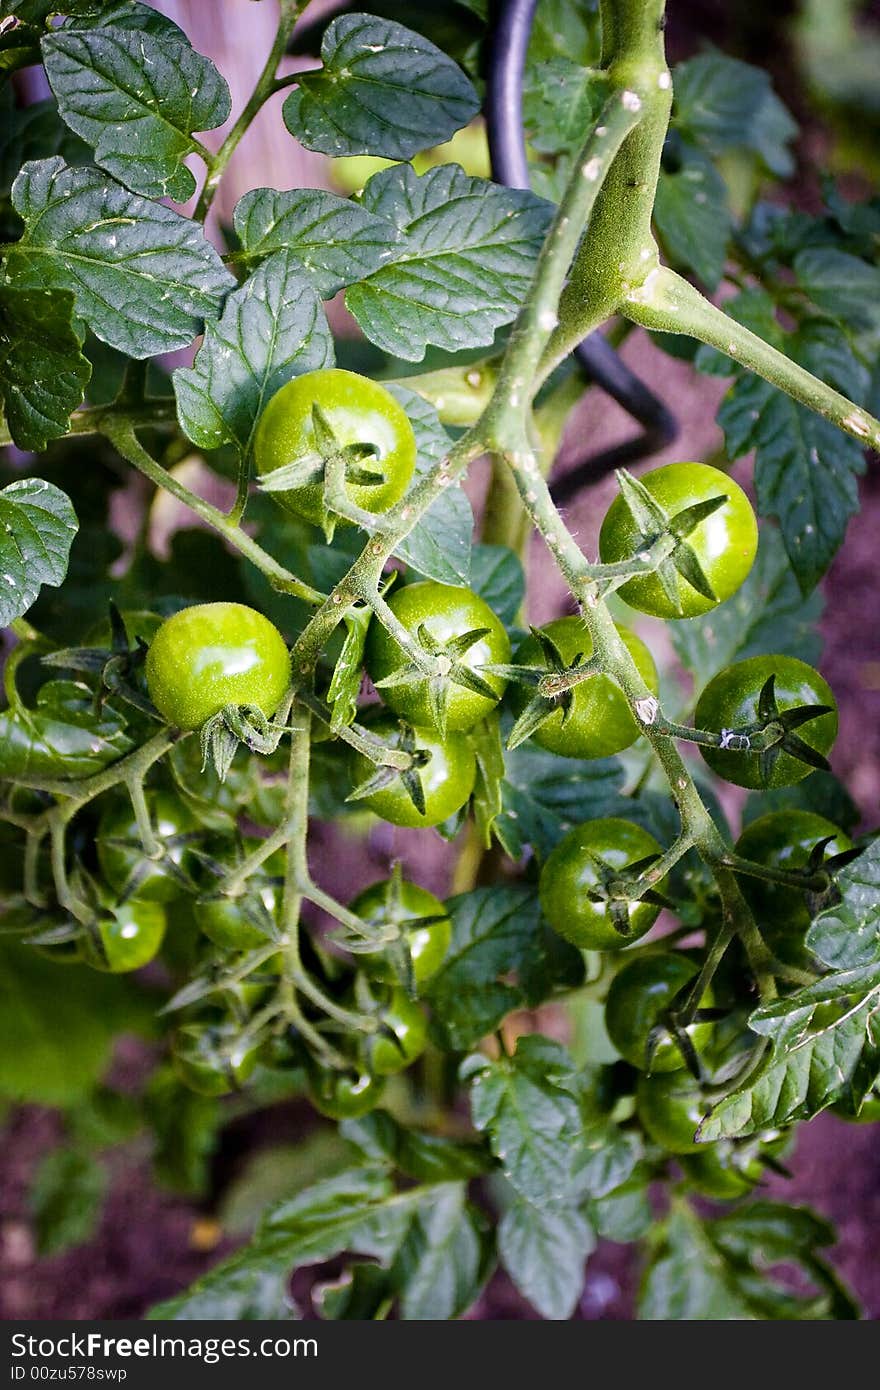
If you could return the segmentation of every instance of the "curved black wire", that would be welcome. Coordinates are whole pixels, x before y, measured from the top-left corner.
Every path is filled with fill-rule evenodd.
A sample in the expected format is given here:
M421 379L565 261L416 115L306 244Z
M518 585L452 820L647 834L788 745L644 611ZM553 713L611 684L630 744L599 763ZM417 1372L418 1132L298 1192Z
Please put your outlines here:
M538 0L499 0L493 18L489 51L486 120L493 175L498 182L514 188L529 189L530 183L522 110L525 60ZM584 459L550 487L555 501L563 501L620 466L640 460L671 443L680 432L676 417L626 365L598 331L585 339L575 348L575 356L586 374L644 427L642 435Z

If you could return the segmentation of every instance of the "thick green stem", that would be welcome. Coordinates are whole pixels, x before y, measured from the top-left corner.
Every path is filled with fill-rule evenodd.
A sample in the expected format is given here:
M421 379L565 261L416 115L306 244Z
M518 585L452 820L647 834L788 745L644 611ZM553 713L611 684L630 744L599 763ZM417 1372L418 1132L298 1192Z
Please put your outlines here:
M688 335L723 352L738 364L746 367L808 408L823 416L867 447L880 448L880 421L836 391L712 304L686 280L669 269L661 267L649 274L643 284L629 293L621 307L624 314L648 329Z

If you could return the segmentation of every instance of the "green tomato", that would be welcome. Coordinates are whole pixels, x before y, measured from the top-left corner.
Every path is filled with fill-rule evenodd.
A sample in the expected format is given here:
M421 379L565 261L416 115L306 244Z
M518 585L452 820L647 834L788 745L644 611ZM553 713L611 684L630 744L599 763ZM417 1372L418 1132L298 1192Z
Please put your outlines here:
M335 368L317 370L294 378L274 394L260 417L254 440L254 463L259 477L316 452L313 406L322 411L339 446L370 445L375 453L355 460L356 467L382 474L384 481L377 484L345 483L349 501L367 512L384 513L403 496L412 478L418 451L413 428L403 407L383 385L355 373ZM284 508L320 526L324 522L325 510L322 477L274 496Z
M757 525L751 504L742 489L727 475L710 466L692 461L662 466L643 475L640 481L668 518L696 504L723 495L725 503L696 526L686 539L719 603L735 593L751 569L757 549ZM632 607L657 617L672 619L693 617L717 606L674 569L674 577L680 608L669 598L656 572L628 580L618 591ZM627 561L646 548L663 527L645 537L638 525L622 493L612 503L602 523L599 544L602 563Z
M761 694L772 676L777 709L781 714L799 707L814 705L828 706L830 711L799 726L794 732L795 737L823 756L829 752L835 740L838 726L837 705L831 689L818 672L797 658L783 655L768 655L748 658L725 668L708 683L697 702L694 718L698 728L719 734L726 730L745 733L754 732L760 725L758 711ZM722 778L737 785L752 789L776 788L797 783L813 770L809 764L784 751L779 751L768 772L764 771L761 753L701 745L700 750L707 764Z
M337 1120L360 1117L375 1108L381 1099L385 1084L384 1079L356 1069L351 1072L338 1071L311 1063L307 1069L309 1098L315 1109L329 1118Z
M493 699L455 681L455 667L441 685L448 731L466 731L484 719L494 708L505 688L505 680L480 669L486 665L510 661L510 643L504 627L487 603L470 590L427 580L402 587L389 599L389 607L418 645L421 628L442 648L441 654L459 662L465 679L476 676L496 693ZM380 689L384 703L395 713L415 725L435 727L427 680L416 671L410 679ZM391 634L374 618L369 627L364 661L371 679L377 683L412 667L409 659ZM448 645L476 630L486 630L484 636L458 655Z
M444 739L429 729L417 728L413 731L416 753L428 753L429 759L419 770L425 801L425 814L420 814L399 777L389 785L364 797L360 803L391 823L403 827L429 827L441 824L463 807L473 791L476 772L475 755L467 739L461 734L450 734ZM370 731L392 747L401 748L405 735L400 725L389 716L371 720ZM358 786L375 773L375 765L360 753L353 756L353 782Z
M624 935L616 930L606 901L594 901L589 895L618 876L624 876L629 866L650 856L660 856L661 847L650 833L631 822L617 818L604 818L587 822L573 828L551 852L541 874L539 887L542 910L551 927L572 944L583 949L616 950L643 936L653 924L659 913L658 906L639 900L624 903L629 927ZM662 892L664 884L662 880L655 888Z
M160 949L166 928L166 917L164 908L160 903L133 898L103 911L95 923L88 928L81 944L82 958L94 968L111 973L122 973L139 969L154 959Z
M769 813L748 824L735 846L736 854L758 864L794 872L805 867L815 846L824 839L831 837L823 853L824 860L852 849L852 840L831 822L810 811L793 809ZM781 961L797 966L810 965L811 957L803 942L812 920L804 890L742 874L739 879L741 888L751 908L761 934L769 948Z
M212 888L194 903L194 916L199 929L216 945L226 951L247 951L264 946L271 940L281 899L286 865L286 852L282 848L272 853L254 874L250 875L239 894L232 896L219 891L215 876ZM216 865L226 864L231 870L261 844L257 837L246 837L240 849L225 842L210 848L210 860Z
M192 1090L207 1096L220 1096L240 1087L252 1075L258 1060L260 1047L247 1039L234 1025L189 1024L181 1028L174 1039L172 1061L179 1078Z
M195 861L190 849L199 829L198 821L190 809L169 791L147 792L147 803L154 832L163 849L162 858L150 860L144 852L132 806L127 798L112 802L101 816L98 828L97 855L103 878L118 897L129 896L159 902L170 902L185 892L185 885L174 875L174 867L187 874L191 873Z
M640 954L623 966L612 981L606 1002L605 1019L608 1034L620 1054L635 1067L655 1073L677 1071L687 1064L674 1036L663 1030L648 1062L649 1037L674 998L698 972L697 964L680 952L659 952L650 954ZM698 1053L708 1045L713 1033L712 1023L696 1021L685 1030ZM703 994L699 1005L704 1008L711 1007L714 1001L710 987Z
M364 890L349 904L350 910L364 921L376 927L396 927L404 939L409 952L416 987L420 988L439 970L450 944L452 926L443 903L432 894L415 883L393 878L375 883ZM373 979L390 982L398 980L393 964L387 952L379 950L358 955L358 964Z
M411 162L417 174L421 175L430 169L445 164L458 164L468 176L491 179L491 164L485 127L482 120L476 120L455 133L448 142L416 154ZM399 162L377 156L357 155L335 157L331 162L331 173L334 183L346 194L360 193L371 176Z
M572 705L565 723L561 707L532 734L533 741L546 750L567 757L589 759L609 756L630 746L641 733L622 689L609 675L597 674L574 686ZM549 623L541 629L554 643L564 663L570 666L579 655L586 661L592 656L593 641L579 617L568 616ZM651 654L640 638L624 627L617 625L617 631L647 686L655 695L659 688L657 671ZM543 658L538 640L530 635L518 647L514 660L518 665L543 666ZM529 696L523 687L517 687L513 702L519 713L524 707Z
M702 1147L704 1152L680 1155L678 1162L690 1186L702 1195L720 1201L732 1201L749 1194L765 1175L765 1170L752 1145L747 1151L725 1139Z
M700 1093L698 1085L688 1073L673 1072L665 1074L642 1074L639 1079L636 1094L638 1116L648 1135L661 1147L673 1154L702 1152L706 1147L695 1140L695 1133L710 1108Z
M365 1054L369 1071L377 1076L388 1076L409 1067L423 1052L427 1041L427 1020L419 1004L408 997L403 989L392 988L377 1014L385 1031L368 1035L365 1041Z
M290 683L290 659L285 642L278 630L261 613L238 603L220 602L190 606L165 621L150 645L146 662L148 690L158 711L168 724L186 731L197 729L229 704L257 707L267 718L275 713Z

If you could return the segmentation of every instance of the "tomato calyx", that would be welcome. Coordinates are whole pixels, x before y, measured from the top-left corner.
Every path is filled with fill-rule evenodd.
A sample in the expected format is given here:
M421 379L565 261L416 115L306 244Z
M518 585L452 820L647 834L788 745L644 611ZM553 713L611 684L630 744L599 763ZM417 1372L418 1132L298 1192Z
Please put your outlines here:
M225 780L238 747L242 743L252 752L263 755L269 755L275 752L283 735L290 731L287 725L274 724L258 706L229 704L206 721L200 730L200 743L202 755L202 772L210 765L214 768L221 782Z
M418 771L430 762L431 754L428 750L418 748L414 727L405 723L400 723L401 735L396 749L377 743L375 754L372 750L366 755L376 764L375 771L350 792L346 801L352 801L364 799L375 793L392 787L399 780L413 806L422 815L427 814L424 787ZM388 752L399 751L409 756L409 765L403 768L380 761L383 746Z
M680 576L706 600L713 604L719 601L693 547L688 543L688 539L700 524L726 504L726 497L720 494L692 504L672 514L668 513L641 482L625 470L619 470L616 474L622 497L644 542L644 552L650 555L643 572L651 568L651 558L656 559L654 571L667 599L680 616L684 612L678 582Z
M149 644L136 635L132 644L123 616L112 599L109 604L110 645L72 647L59 649L42 657L41 665L72 670L97 677L99 687L94 702L98 712L110 697L118 697L141 712L156 720L161 718L153 704L138 687L136 679L137 673L145 664Z
M718 747L726 751L748 751L758 754L760 773L765 785L769 785L775 763L783 753L814 769L829 771L830 765L826 757L800 738L795 731L804 725L833 711L831 706L823 704L811 704L780 710L776 694L776 677L772 673L763 684L757 701L757 721L743 728L721 729Z
M535 691L508 734L507 747L513 750L532 735L558 711L562 713L561 724L564 728L572 713L574 705L573 691L575 686L598 672L600 668L594 657L585 661L583 652L576 652L572 662L565 662L559 648L547 632L532 626L531 634L540 647L544 662L543 666L519 665L492 666L493 672Z
M374 514L355 505L348 496L347 485L374 489L384 486L387 480L378 458L379 451L376 445L368 441L343 444L337 437L325 413L316 401L311 407L312 432L315 448L263 475L258 484L261 490L270 493L283 493L317 483L321 484L325 514L323 527L328 542L332 540L339 515L353 522L374 521ZM371 460L373 467L363 466Z
M377 690L385 690L397 686L414 685L425 687L432 720L442 738L447 731L450 687L456 685L476 695L497 703L499 696L497 691L461 659L490 633L488 627L476 628L442 642L434 636L423 621L416 630L416 639L427 660L412 659L375 683Z
M673 906L669 899L656 889L642 882L641 875L658 861L660 855L650 855L627 866L630 872L624 877L597 855L585 850L586 855L593 867L597 878L597 883L586 889L586 897L591 902L606 905L610 922L616 932L623 937L631 936L630 919L630 905L638 902L647 903L660 908L669 908Z

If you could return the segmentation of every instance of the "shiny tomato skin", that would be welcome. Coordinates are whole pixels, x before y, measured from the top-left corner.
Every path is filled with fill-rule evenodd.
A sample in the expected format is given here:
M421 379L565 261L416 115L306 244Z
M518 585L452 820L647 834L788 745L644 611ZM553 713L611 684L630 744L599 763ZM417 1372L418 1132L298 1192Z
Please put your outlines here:
M621 1055L635 1067L654 1073L676 1071L686 1066L686 1061L673 1035L665 1032L661 1035L648 1061L648 1047L650 1034L673 999L697 973L697 965L681 952L660 951L635 955L612 979L605 1007L605 1021L610 1038ZM713 1028L710 1022L695 1022L686 1031L696 1051L704 1049L711 1039ZM711 988L702 995L701 1007L711 1007L713 999Z
M416 986L421 988L437 973L449 948L452 926L444 904L432 894L415 883L403 880L396 887L393 880L385 880L373 884L362 891L349 905L349 909L370 925L380 926L392 923L398 926L407 942ZM386 953L377 951L357 955L358 964L371 978L388 982L397 981L394 969Z
M392 824L403 827L429 827L439 825L461 809L471 795L476 775L475 754L464 735L452 733L444 739L430 729L416 728L415 733L416 750L430 753L430 760L420 771L425 797L425 815L418 811L399 778L388 787L375 791L358 802ZM398 722L387 716L371 720L369 728L371 732L393 747L400 747L403 734ZM357 752L352 759L353 784L357 786L374 773L375 765Z
M614 873L624 876L629 865L653 855L659 856L661 849L654 837L640 826L618 818L605 818L586 822L573 828L549 855L541 874L539 889L543 912L551 927L576 947L594 950L618 950L644 935L657 919L659 907L638 900L628 904L629 932L624 936L613 927L606 903L591 901L586 894L600 883L600 865L604 864ZM664 885L662 880L656 887L661 891Z

